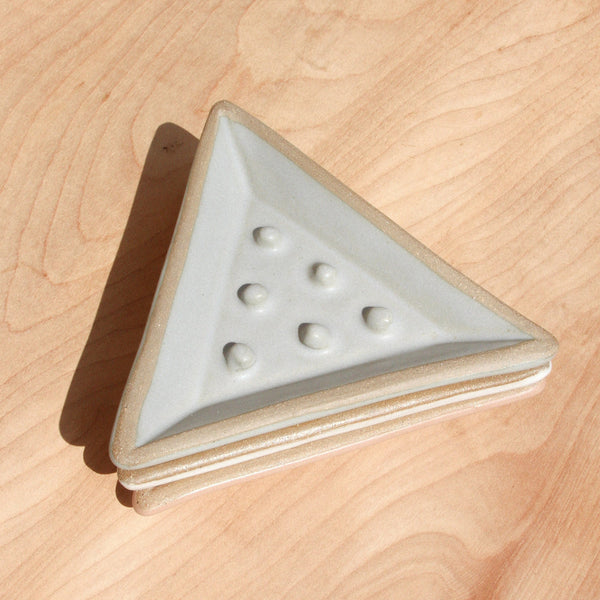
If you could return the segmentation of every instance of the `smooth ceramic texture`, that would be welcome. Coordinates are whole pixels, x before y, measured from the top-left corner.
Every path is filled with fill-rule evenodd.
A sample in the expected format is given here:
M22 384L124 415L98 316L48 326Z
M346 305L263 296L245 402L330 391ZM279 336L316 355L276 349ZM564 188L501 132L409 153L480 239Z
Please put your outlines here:
M258 435L277 445L281 431L288 427L308 430L314 420L337 414L342 422L347 411L372 406L385 413L385 400L427 388L547 365L557 346L551 335L507 307L445 263L268 128L233 105L222 103L211 112L192 171L182 210L142 343L123 397L111 446L111 457L120 469L139 469L241 443L250 447Z
M531 339L526 334L473 299L460 292L331 193L307 173L242 124L221 115L188 254L171 309L152 383L141 411L136 442L141 446L155 439L329 387L334 376L336 385L441 358L453 358ZM237 349L244 352L244 361L229 360ZM362 312L373 304L385 308L370 309L364 321Z

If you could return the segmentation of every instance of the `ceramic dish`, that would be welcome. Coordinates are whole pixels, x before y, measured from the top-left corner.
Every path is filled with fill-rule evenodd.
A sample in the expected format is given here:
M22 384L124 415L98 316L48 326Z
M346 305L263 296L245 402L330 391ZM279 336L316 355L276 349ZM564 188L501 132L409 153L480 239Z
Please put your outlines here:
M187 489L203 486L198 479L210 473L210 481L257 472L295 456L308 456L372 436L375 421L399 427L409 419L426 420L455 406L478 405L482 398L530 387L546 375L557 344L550 334L523 317L455 270L270 129L234 105L222 101L211 110L195 159L179 218L140 348L122 398L111 442L111 456L123 485L136 490L190 479Z

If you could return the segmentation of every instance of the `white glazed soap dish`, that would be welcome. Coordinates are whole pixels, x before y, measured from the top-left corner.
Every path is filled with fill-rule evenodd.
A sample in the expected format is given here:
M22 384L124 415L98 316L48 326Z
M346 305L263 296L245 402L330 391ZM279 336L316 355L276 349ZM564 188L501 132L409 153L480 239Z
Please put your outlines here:
M143 339L121 401L111 443L111 456L124 486L136 490L135 507L140 512L151 512L202 489L323 453L391 431L534 387L547 374L558 343L548 333L496 299L451 267L270 129L234 105L222 101L211 110L193 165L179 218Z

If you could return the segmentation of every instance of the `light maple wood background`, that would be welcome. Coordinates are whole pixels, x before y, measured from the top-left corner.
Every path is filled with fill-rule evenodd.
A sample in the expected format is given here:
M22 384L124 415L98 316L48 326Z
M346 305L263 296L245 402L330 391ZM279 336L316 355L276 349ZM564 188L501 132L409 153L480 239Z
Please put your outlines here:
M0 309L0 596L8 598L267 598L588 599L600 597L600 14L597 1L468 2L456 0L374 1L63 1L19 0L0 7ZM207 493L152 518L135 515L107 457L107 444L116 407L139 340L174 223L193 152L211 104L228 98L269 124L457 268L556 335L561 345L545 390L539 396L396 435L356 449Z

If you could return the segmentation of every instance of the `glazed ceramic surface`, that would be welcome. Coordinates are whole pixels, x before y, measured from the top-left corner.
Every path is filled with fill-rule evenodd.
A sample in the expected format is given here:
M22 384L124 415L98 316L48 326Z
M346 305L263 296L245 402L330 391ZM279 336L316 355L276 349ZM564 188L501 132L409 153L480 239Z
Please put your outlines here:
M386 420L393 397L463 382L454 394L458 399L472 381L535 369L538 380L546 373L557 344L551 335L515 312L457 272L267 127L234 105L220 103L211 112L190 177L179 220L140 349L124 394L111 443L111 456L132 488L196 474L198 458L217 451L224 461L240 461L260 441L266 454L277 451L290 428L309 439L316 424L331 419L324 435L338 435L352 411ZM526 377L517 377L511 384L514 388L532 383ZM149 468L150 476L128 477L124 474ZM181 460L190 468L163 468Z
M251 130L225 115L219 117L216 137L200 201L197 219L166 327L152 382L140 414L136 442L140 446L155 439L316 391L411 366L486 351L532 338L447 282Z

